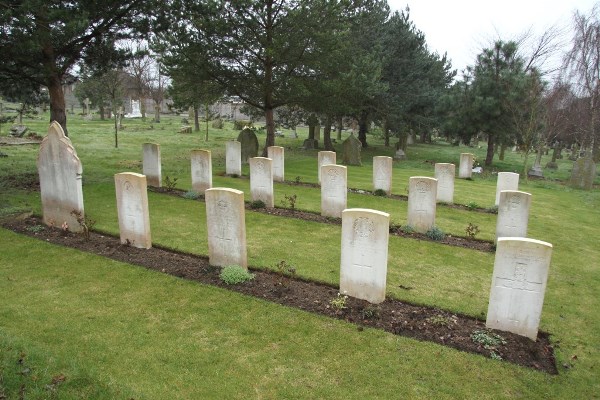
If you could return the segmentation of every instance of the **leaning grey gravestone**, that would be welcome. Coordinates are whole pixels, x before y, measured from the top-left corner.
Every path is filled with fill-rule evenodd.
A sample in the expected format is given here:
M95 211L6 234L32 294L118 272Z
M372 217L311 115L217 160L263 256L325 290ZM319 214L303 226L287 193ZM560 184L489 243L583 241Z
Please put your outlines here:
M455 165L450 163L436 163L434 167L434 177L438 180L436 200L440 202L451 204L453 203L454 188L455 174Z
M342 217L341 260L340 277L340 293L368 301L375 304L385 301L388 253L389 231L389 213L368 209L354 208L343 210Z
M267 151L268 158L273 159L273 181L280 182L284 182L285 178L284 167L284 162L285 148L278 146L268 146Z
M84 229L77 220L77 216L84 219L84 207L82 187L82 164L69 138L65 136L61 126L54 120L50 125L47 136L42 140L37 160L37 165L40 183L43 221L46 225L60 227L65 223L69 230L73 232L79 232Z
M147 181L145 176L137 173L120 173L114 175L116 192L118 217L121 243L130 245L139 248L145 248L147 249L151 247L151 238L148 201L147 192Z
M145 175L147 180L147 185L155 187L161 187L162 183L161 168L161 162L160 145L153 143L143 143L143 175Z
M525 192L508 190L500 192L496 231L496 241L501 237L527 237L528 222L531 199L531 194Z
M418 177L409 177L408 213L407 225L411 226L416 232L425 233L435 226L437 187L437 180L429 177Z
M496 251L492 282L486 322L486 327L514 333L536 340L543 304L552 252L552 245L542 241L524 238L503 237L498 240Z
M362 143L354 135L350 135L342 144L343 158L343 163L346 165L354 165L361 166L361 157Z
M250 188L252 201L257 201L259 200L264 202L266 207L273 208L274 204L273 177L272 168L272 159L261 157L254 157L249 160L250 168Z
M461 153L460 157L459 172L459 178L463 179L472 178L473 160L473 154L469 153Z
M237 141L241 143L241 160L243 164L248 164L250 158L258 156L258 150L259 146L257 137L253 130L249 128L246 128L242 130L238 136Z
M84 119L87 120L92 120L92 116L90 106L90 102L89 98L85 98L84 102L83 100L84 106Z
M241 143L237 141L227 141L226 144L226 175L234 175L241 176Z
M519 173L503 172L499 172L497 178L496 196L495 205L499 206L500 192L506 190L511 190L515 191L518 190L519 180Z
M217 266L238 265L247 269L246 229L245 220L244 195L243 192L238 190L227 188L212 188L205 191L207 223L209 259L210 265Z
M392 184L392 172L393 160L391 157L383 156L374 156L373 159L373 190L375 191L379 189L383 190L388 196L391 192Z
M335 165L336 163L336 153L332 151L322 151L318 152L318 181L320 185L321 183L321 167L324 165L330 164Z
M303 143L302 148L306 150L311 149L317 149L318 147L318 141L314 139L305 139Z
M400 148L399 147L396 151L395 156L394 154L394 159L397 160L402 161L407 159L405 152Z
M580 189L591 190L593 187L593 183L596 176L596 166L591 156L589 155L583 158L579 158L573 165L571 176L569 182L569 186Z
M199 194L204 194L204 191L212 187L212 167L211 152L207 150L198 150L191 150L191 167L192 189Z
M415 141L414 134L410 133L407 138L407 145L413 145Z
M347 167L338 165L333 165L329 164L321 167L321 174L322 178L321 187L321 215L332 217L341 218L343 209L346 209L347 199Z

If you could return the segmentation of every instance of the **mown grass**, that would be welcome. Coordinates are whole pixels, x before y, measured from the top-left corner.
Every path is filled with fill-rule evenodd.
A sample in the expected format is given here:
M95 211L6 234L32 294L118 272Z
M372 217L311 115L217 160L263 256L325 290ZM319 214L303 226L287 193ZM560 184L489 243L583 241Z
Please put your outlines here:
M31 240L0 229L0 347L2 351L1 387L10 398L17 398L23 384L29 398L177 398L398 398L595 398L600 392L596 371L600 353L597 343L600 274L599 251L600 192L573 190L554 180L567 178L571 163L560 159L558 171L549 180L521 182L520 189L533 194L528 236L553 243L554 252L540 329L549 331L556 346L560 374L555 377L469 354L368 329L360 332L352 325L156 273L133 266ZM218 175L224 171L224 141L236 135L231 129L211 130L208 144L197 134L178 134L179 119L165 117L160 125L128 120L126 130L119 134L119 149L115 149L111 122L70 120L71 138L84 165L84 193L86 213L97 221L97 229L118 233L113 174L125 171L141 172L141 142L161 143L163 176L179 177L178 188L190 189L189 149L207 148L213 151L214 185L243 189L249 200L249 180ZM494 255L434 243L391 237L389 251L388 294L397 298L485 318ZM340 227L277 217L247 211L246 215L249 263L259 268L269 268L282 259L294 265L301 277L337 284L339 276ZM149 192L153 242L197 254L207 254L205 209L203 203ZM35 173L36 145L2 147L9 157L0 159L0 214L27 209L40 212L39 193L17 190L9 185L9 176L27 178ZM415 175L433 176L433 162L458 162L459 152L473 152L482 159L484 150L439 144L409 146L409 161L394 164L393 193L406 194L408 178ZM493 239L496 215L438 207L437 225L447 233L462 236L469 221L480 227L480 238ZM277 139L286 149L286 180L316 183L316 151L298 151L306 132L300 129L300 138ZM455 202L491 207L495 197L495 176L487 173L470 181L456 180ZM391 213L393 223L406 223L406 201L350 193L348 207L373 208ZM349 186L371 191L371 156L394 154L371 137L372 147L364 151L362 167L349 167ZM284 194L296 194L298 209L319 211L320 189L276 183L276 204L281 206ZM21 374L14 357L23 353L35 368L36 380ZM519 172L522 161L519 154L508 153L505 161L494 166ZM60 373L68 378L51 392L46 386ZM37 132L45 131L46 120L27 121Z

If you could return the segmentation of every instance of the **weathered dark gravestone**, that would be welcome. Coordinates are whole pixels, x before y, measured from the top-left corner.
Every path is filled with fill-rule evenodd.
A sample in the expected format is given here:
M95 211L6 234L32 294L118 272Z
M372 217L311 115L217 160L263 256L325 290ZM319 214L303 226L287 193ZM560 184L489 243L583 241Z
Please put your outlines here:
M346 165L362 165L361 160L361 156L362 144L353 134L342 143L343 157L343 163Z
M314 139L307 139L305 140L304 140L302 148L306 150L309 149L317 149L318 147L318 141Z
M247 128L242 130L238 136L237 141L241 143L241 159L242 163L247 164L249 163L249 159L258 156L258 150L259 146L257 137L252 129Z
M596 174L596 166L591 157L592 156L588 156L583 158L580 158L574 163L569 183L570 187L578 188L586 190L592 190L593 184Z

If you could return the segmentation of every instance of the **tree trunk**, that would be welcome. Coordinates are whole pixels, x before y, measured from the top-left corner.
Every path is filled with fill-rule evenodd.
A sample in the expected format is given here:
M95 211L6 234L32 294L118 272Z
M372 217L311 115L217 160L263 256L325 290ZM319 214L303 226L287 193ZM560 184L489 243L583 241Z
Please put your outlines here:
M491 166L493 160L494 154L494 135L490 133L488 133L487 153L486 152L485 166Z
M263 150L263 157L267 157L268 153L268 147L275 145L275 130L274 115L273 108L265 108L266 130L266 139L265 146Z
M114 123L115 141L115 148L118 148L118 112L115 111L114 116Z
M207 102L205 105L205 118L206 124L205 129L206 127L205 137L205 141L208 141L209 135L209 117L208 119L209 113L209 106Z
M337 126L337 140L341 142L342 136L343 123L343 119L342 117L338 117Z
M196 132L200 131L199 116L199 109L197 106L193 106L193 111L194 127L194 131Z
M500 149L499 160L503 161L505 156L506 144L502 144L500 147Z
M388 122L387 118L384 118L383 122L383 126L384 142L385 147L389 147L390 145L389 129Z
M332 119L328 114L325 119L325 125L323 131L323 136L324 146L325 150L329 151L333 151L335 150L332 143L331 138L331 131Z
M309 122L308 139L314 140L315 139L315 135L316 125L315 125L311 122Z
M100 114L100 118L103 122L105 119L105 109L103 105L100 105L99 108Z
M140 111L142 116L142 120L146 118L146 101L145 97L140 95Z
M50 99L50 122L55 121L60 124L66 136L68 136L64 94L61 82L61 78L57 74L53 74L49 77L47 85Z
M359 120L358 122L359 126L358 137L362 144L363 149L364 148L368 147L368 146L366 135L368 130L368 114L366 111L362 111L359 116Z
M154 122L159 123L160 123L160 103L156 103L154 107L155 111L154 120Z

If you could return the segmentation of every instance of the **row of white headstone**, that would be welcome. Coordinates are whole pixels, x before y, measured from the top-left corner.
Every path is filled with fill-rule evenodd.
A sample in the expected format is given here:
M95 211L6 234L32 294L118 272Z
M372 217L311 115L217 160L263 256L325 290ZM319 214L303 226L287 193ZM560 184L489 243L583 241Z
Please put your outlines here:
M541 241L519 237L498 237L486 325L491 328L517 333L535 340L539 325L553 245ZM380 211L364 209L344 209L342 213L342 230L340 276L340 292L375 303L383 302L385 298L389 234L389 214ZM82 165L71 142L64 134L59 124L53 123L41 145L38 160L43 216L44 222L49 225L68 224L69 230L78 231L81 225L76 219L83 218ZM236 264L247 268L245 213L243 192L227 188L210 188L205 190L209 254L210 264L218 266ZM115 175L115 181L120 238L121 242L137 247L148 248L152 246L147 191L147 177L141 174L125 172ZM505 205L507 210L519 202L511 201L514 191L500 191L500 212ZM410 192L421 193L417 186L424 179L436 179L431 178L413 177L416 190Z

